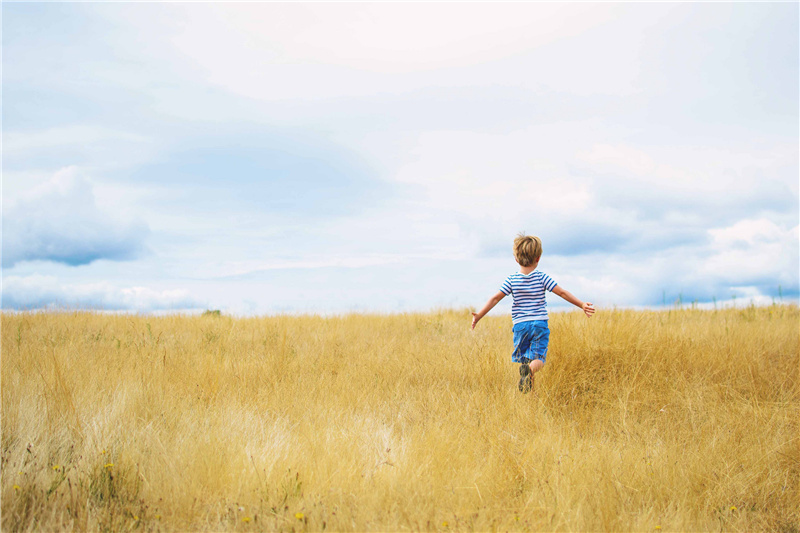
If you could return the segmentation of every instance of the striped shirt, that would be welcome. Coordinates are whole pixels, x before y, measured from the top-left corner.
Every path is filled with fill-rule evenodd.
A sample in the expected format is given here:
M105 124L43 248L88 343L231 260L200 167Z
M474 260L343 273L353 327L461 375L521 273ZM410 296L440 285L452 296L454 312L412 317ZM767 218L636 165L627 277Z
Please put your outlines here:
M537 269L527 275L517 272L507 277L500 289L504 295L513 295L512 316L513 324L527 321L542 320L548 320L548 315L545 296L545 290L552 291L558 284L547 275Z

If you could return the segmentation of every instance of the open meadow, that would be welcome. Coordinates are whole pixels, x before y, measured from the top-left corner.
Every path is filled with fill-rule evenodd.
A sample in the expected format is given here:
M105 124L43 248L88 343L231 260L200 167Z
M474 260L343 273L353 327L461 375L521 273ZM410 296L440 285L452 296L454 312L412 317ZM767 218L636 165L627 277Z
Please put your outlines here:
M117 315L93 313L2 313L2 531L321 531L508 531L541 530L575 531L762 530L798 532L800 463L798 374L800 313L795 305L715 310L674 309L661 311L600 310L591 320L579 312L550 314L551 341L546 368L537 375L534 394L523 395L517 390L518 366L511 363L511 317L487 315L472 333L468 311L445 311L426 314L262 317Z

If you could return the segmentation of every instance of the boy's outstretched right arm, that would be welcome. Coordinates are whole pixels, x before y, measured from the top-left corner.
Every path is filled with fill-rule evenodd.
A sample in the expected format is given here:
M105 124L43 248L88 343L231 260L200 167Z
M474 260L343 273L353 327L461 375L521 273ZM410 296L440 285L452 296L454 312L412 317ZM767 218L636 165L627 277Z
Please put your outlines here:
M498 291L495 295L490 298L481 310L476 313L472 312L472 329L474 329L479 320L484 316L500 301L506 296L502 291Z

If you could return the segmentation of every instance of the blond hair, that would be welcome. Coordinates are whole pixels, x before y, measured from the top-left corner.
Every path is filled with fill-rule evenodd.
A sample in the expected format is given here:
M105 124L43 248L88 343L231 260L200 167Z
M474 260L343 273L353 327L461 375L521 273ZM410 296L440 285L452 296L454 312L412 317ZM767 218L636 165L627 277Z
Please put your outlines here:
M521 232L515 239L513 248L514 256L519 265L525 267L530 266L538 262L542 254L542 243L540 238L535 236L528 236Z

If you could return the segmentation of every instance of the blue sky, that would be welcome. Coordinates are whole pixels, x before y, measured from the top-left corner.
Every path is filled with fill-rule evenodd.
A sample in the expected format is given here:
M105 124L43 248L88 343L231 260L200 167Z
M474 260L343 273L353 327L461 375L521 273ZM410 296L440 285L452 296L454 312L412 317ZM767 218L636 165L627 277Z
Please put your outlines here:
M131 3L7 3L2 4L3 42L3 309L82 307L141 312L219 309L238 315L290 312L408 311L447 307L480 307L515 267L510 244L520 230L541 236L545 245L540 268L579 297L602 306L648 307L676 301L768 303L778 297L797 300L800 273L798 185L800 110L798 3L521 4Z

